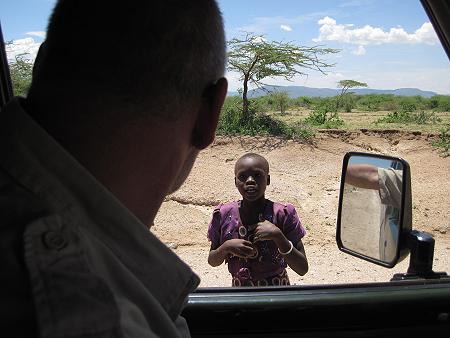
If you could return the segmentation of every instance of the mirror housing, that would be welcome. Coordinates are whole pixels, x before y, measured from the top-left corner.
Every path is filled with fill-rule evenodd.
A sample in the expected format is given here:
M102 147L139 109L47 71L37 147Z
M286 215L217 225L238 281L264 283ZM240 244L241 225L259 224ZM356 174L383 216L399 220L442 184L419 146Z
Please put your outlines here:
M344 252L390 269L407 256L410 251L410 247L408 238L412 229L412 205L410 168L408 163L403 159L395 157L368 153L350 152L344 156L342 171L338 213L336 238L339 249Z

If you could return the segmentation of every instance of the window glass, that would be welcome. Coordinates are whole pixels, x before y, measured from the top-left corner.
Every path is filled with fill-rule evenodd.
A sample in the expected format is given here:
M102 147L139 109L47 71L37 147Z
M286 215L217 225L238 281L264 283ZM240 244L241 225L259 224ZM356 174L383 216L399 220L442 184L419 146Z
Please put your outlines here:
M306 233L302 239L310 269L303 277L287 268L291 285L388 281L394 273L407 271L407 259L392 269L386 269L339 252L335 242L336 222L342 159L347 151L367 151L403 157L411 164L414 226L433 234L436 238L435 271L444 271L450 264L450 229L444 211L450 209L449 185L442 185L449 171L447 134L450 130L450 69L448 59L420 2L387 0L263 1L220 0L219 4L224 18L227 40L240 39L252 44L291 48L290 58L302 53L308 57L287 76L271 76L276 69L282 68L283 60L269 64L265 70L255 74L245 93L243 74L230 65L228 72L229 91L214 144L200 154L193 171L183 187L165 200L151 230L201 276L201 287L232 286L232 280L226 263L214 268L207 263L211 244L207 237L208 227L217 204L241 200L234 178L234 166L238 158L248 152L258 153L268 159L270 179L265 196L272 201L293 205ZM47 21L55 1L29 0L25 1L1 1L0 18L16 94L25 95L28 77L22 78L14 70L14 65L21 61L32 65L39 46L45 38ZM248 121L242 124L243 93L248 96ZM245 56L251 59L261 50L255 49Z

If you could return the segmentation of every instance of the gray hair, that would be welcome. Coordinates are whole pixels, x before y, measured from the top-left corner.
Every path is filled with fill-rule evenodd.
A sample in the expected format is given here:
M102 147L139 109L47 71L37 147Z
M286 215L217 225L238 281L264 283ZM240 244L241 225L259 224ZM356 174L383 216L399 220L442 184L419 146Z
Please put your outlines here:
M29 97L38 96L41 85L49 86L63 95L69 95L63 91L77 91L76 97L100 102L107 109L108 105L132 110L138 118L150 114L157 116L174 117L201 96L205 89L223 76L225 70L226 54L225 40L221 15L215 0L163 0L159 1L139 0L130 0L118 2L107 0L60 0L55 7L48 26L44 57L40 61L30 92Z

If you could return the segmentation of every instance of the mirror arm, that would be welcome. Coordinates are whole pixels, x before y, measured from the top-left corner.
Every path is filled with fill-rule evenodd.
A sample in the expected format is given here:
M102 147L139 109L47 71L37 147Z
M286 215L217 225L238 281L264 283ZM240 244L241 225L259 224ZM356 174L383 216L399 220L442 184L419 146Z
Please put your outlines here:
M410 251L410 260L409 267L406 274L399 273L394 275L391 281L411 279L431 279L450 278L445 272L435 272L432 270L433 262L435 240L429 233L413 230L407 235L407 245Z
M409 267L407 272L425 276L433 273L432 269L433 263L435 240L429 233L413 230L408 235L407 244L410 250L410 262Z

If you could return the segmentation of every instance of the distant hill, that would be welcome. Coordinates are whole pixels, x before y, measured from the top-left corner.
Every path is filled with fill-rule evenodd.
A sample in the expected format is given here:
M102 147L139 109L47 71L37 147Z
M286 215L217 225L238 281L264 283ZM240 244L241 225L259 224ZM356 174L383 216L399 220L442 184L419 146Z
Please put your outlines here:
M291 98L295 98L304 96L307 97L329 97L339 95L341 90L340 89L322 88L314 88L302 86L264 86L263 89L250 90L248 95L250 98L254 98L266 95L270 92L281 91L287 92ZM431 91L425 91L415 88L402 88L391 90L362 88L360 89L350 89L349 91L359 95L376 94L391 94L401 96L420 96L428 98L439 94ZM229 92L227 96L239 95L235 92Z

